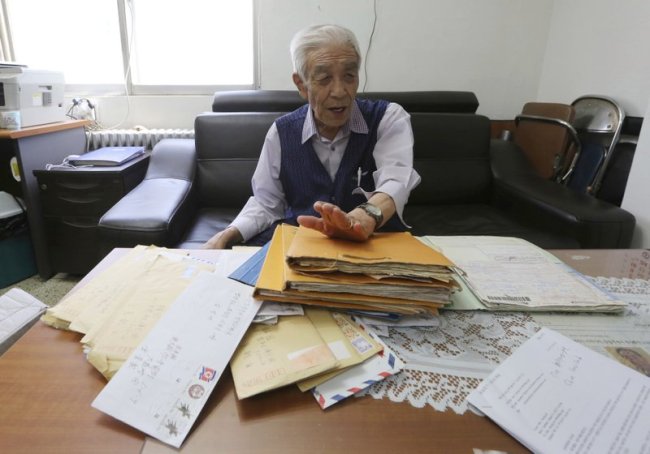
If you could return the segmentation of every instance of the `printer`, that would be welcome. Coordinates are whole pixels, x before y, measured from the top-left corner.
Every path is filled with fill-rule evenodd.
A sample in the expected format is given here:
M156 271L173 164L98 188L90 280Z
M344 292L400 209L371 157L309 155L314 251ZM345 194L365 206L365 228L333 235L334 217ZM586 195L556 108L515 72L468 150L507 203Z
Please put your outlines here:
M19 112L21 127L26 127L62 121L66 119L64 107L64 77L62 72L32 69L17 65L0 66L0 112L8 112L12 111Z

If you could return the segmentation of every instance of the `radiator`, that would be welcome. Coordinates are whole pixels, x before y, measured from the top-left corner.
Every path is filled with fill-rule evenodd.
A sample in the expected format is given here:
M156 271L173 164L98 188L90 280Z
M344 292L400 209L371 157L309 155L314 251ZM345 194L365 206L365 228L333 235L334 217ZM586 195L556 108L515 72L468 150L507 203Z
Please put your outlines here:
M143 146L148 150L152 150L156 143L165 138L194 138L194 129L149 129L145 130L123 129L108 129L106 130L90 130L86 132L87 138L88 150L94 150L102 147L113 146Z

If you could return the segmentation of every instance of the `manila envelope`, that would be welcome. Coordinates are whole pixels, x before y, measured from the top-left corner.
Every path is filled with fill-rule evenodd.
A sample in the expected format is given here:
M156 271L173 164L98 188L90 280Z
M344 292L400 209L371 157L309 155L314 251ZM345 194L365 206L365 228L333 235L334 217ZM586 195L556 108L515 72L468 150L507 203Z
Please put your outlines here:
M300 316L280 317L277 325L252 325L242 340L230 363L237 396L241 399L293 383L334 368L337 364L337 360L308 317Z
M341 313L318 308L305 308L305 312L338 361L338 365L334 370L326 372L299 382L298 387L303 392L328 380L351 366L362 362L381 351L383 347L358 325L353 322L349 316Z

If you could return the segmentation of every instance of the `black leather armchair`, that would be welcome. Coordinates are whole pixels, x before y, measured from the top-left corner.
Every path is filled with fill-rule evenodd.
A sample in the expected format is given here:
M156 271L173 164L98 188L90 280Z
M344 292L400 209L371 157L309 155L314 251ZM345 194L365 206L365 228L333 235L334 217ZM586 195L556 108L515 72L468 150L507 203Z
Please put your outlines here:
M400 103L411 115L415 140L414 165L423 181L412 193L404 214L415 235L498 235L522 237L544 248L624 248L629 246L635 221L631 214L622 209L539 177L518 147L510 142L490 139L490 120L474 113L479 103L470 92L414 92L410 93L368 93L359 96L379 97ZM187 248L198 248L217 231L224 228L232 221L252 193L250 183L267 130L277 117L301 105L304 101L294 92L257 90L253 91L216 93L212 112L199 115L195 121L195 141L184 139L167 139L154 147L149 171L144 181L103 216L99 224L101 242L106 252L115 247L129 247L140 244Z

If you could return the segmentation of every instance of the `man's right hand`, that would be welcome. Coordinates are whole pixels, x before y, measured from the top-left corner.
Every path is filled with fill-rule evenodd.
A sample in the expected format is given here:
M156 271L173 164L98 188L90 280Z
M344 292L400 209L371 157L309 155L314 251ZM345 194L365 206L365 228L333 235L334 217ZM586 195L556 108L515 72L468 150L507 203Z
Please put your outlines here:
M202 247L204 249L226 249L230 248L235 244L243 242L243 238L241 234L237 228L231 226L222 231L218 232L205 243Z

